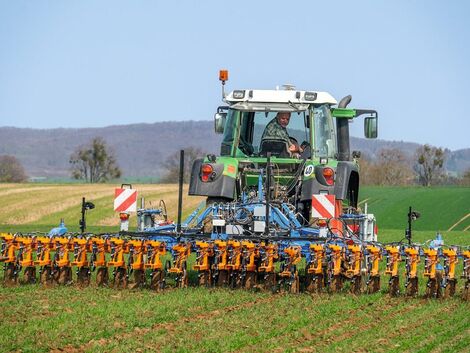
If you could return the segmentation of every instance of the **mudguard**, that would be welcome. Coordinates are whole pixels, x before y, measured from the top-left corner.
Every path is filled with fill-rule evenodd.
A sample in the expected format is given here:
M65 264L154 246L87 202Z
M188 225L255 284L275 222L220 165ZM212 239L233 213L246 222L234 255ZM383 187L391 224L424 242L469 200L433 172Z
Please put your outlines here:
M229 199L233 199L235 190L235 179L229 176L223 175L224 164L218 163L211 163L216 174L214 180L206 182L203 182L200 177L200 173L201 167L205 160L201 158L195 160L192 167L191 176L188 195L192 195L214 197L221 197Z

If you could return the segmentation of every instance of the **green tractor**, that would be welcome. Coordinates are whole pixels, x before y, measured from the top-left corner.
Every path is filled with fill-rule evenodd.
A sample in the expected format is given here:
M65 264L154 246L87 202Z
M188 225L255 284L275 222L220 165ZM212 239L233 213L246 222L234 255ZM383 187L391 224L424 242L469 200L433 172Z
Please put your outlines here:
M332 195L351 211L357 208L359 188L359 176L357 160L360 155L356 152L350 153L349 124L354 118L365 114L364 127L365 138L376 138L378 116L376 110L347 108L352 96L346 96L339 103L327 92L297 90L293 85L285 85L282 89L270 90L235 90L226 95L223 88L228 77L228 73L221 70L222 91L223 99L226 105L218 107L215 117L215 133L223 134L220 156L210 155L194 161L191 174L189 195L207 196L207 203L239 201L255 193L259 185L260 175L266 170L268 155L272 166L271 186L272 199L293 204L306 223L310 221L311 213L312 194L327 194ZM282 114L290 116L287 127L279 124Z

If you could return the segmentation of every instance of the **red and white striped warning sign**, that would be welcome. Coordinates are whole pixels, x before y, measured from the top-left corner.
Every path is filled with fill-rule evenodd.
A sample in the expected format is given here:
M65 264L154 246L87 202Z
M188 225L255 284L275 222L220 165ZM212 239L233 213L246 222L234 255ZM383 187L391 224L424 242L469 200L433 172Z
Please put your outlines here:
M320 194L312 196L312 217L314 218L329 219L335 217L335 195Z
M118 212L136 212L137 206L137 190L133 189L125 188L127 189L118 188L120 189L115 189L114 210Z

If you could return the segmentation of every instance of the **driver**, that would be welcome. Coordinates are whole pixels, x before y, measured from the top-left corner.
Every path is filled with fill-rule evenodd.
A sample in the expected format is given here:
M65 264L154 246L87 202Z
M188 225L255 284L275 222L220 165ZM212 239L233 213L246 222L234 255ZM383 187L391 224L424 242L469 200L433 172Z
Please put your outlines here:
M290 137L287 131L287 127L289 123L291 116L291 112L278 112L275 118L270 121L267 125L263 133L261 140L262 141L266 139L281 140L286 142L288 146L288 150L291 154L296 153L301 153L302 151L301 147L299 147L298 143L294 143L295 139Z

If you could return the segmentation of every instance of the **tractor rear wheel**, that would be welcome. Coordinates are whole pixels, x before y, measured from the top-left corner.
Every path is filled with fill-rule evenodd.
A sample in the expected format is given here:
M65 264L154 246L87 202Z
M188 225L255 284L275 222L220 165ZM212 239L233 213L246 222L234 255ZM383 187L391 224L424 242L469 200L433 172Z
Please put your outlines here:
M100 267L97 271L96 280L96 284L100 287L107 286L109 281L109 272L107 267Z

